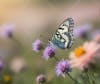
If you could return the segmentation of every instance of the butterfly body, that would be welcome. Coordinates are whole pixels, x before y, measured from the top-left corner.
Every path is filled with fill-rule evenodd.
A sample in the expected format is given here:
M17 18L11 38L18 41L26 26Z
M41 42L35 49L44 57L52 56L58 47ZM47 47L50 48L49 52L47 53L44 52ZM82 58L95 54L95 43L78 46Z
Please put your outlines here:
M57 30L56 31L51 40L49 41L51 45L56 46L62 49L71 48L71 47L73 43L73 30L74 22L72 18L70 18L66 19L65 22L64 20L62 24L61 22L61 24Z

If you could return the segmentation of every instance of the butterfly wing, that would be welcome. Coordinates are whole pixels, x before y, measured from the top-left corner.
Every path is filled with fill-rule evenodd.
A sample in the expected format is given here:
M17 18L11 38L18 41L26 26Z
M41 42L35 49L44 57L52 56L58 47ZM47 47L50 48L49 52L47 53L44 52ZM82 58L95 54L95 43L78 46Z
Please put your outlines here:
M67 19L60 24L59 28L58 28L50 41L50 45L51 44L58 47L62 49L71 48L71 47L73 43L73 30L74 22L72 18L69 18Z

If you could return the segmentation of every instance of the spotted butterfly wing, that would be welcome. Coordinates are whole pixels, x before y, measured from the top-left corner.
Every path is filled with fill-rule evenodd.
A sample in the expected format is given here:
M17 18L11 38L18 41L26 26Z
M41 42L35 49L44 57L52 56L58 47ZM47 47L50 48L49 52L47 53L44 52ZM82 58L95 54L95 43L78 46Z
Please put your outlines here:
M49 42L50 42L50 44L58 47L62 49L64 49L68 48L68 49L72 47L73 41L73 32L74 22L72 18L69 18L67 19L60 24L60 25L53 36Z

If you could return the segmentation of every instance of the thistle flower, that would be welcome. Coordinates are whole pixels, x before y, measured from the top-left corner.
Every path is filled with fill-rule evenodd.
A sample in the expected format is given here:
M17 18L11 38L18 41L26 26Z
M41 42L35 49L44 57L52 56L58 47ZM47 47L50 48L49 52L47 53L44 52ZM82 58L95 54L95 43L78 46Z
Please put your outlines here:
M56 67L55 71L56 69L56 73L58 77L60 75L64 77L65 77L66 74L71 71L71 69L69 61L67 60L62 59L62 60L57 63Z
M74 36L77 38L81 38L79 37L83 38L87 38L87 32L92 28L90 24L83 24L85 25L78 26L78 27L74 29Z
M38 39L33 43L32 44L32 51L33 49L36 53L37 52L42 49L43 45L42 47L42 42Z
M0 71L3 69L4 65L3 61L0 59Z
M11 24L6 24L8 25L3 25L2 28L3 28L0 34L2 36L0 37L8 38L12 38L13 37L13 33L15 28L15 25Z
M56 55L55 54L56 49L52 46L50 45L46 47L43 52L43 58L47 60L50 58L52 58Z
M41 74L42 75L38 75L36 79L37 84L42 84L46 82L46 80L47 80L45 75Z
M70 61L72 69L74 67L80 68L78 69L84 70L84 68L88 68L90 63L93 63L95 55L96 52L100 49L100 45L98 44L94 41L89 41L91 42L85 42L83 46L76 48L72 53L71 51L70 56L71 60Z

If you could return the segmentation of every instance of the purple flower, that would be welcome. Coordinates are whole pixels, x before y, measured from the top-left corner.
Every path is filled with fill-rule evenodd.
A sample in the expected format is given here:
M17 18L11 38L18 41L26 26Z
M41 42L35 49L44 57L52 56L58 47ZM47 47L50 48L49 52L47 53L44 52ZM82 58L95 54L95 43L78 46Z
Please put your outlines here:
M50 58L54 57L55 55L55 51L56 51L55 47L54 47L50 45L48 46L44 49L43 56L43 58L47 60Z
M4 65L3 61L0 59L0 71L3 69Z
M15 29L15 25L11 24L5 24L7 25L3 25L2 28L3 28L0 34L2 37L11 38L12 38L14 29Z
M68 60L65 60L63 59L57 63L56 67L55 71L56 69L56 73L58 77L60 75L64 77L65 77L66 73L70 72L71 70L70 64Z
M32 44L32 51L33 49L36 53L37 52L42 49L42 42L38 39L33 43Z
M92 26L89 24L85 24L80 26L79 26L74 29L74 34L75 38L80 38L78 37L87 38L87 32L92 29Z
M46 76L42 74L40 75L38 75L36 79L37 84L41 84L46 82Z

